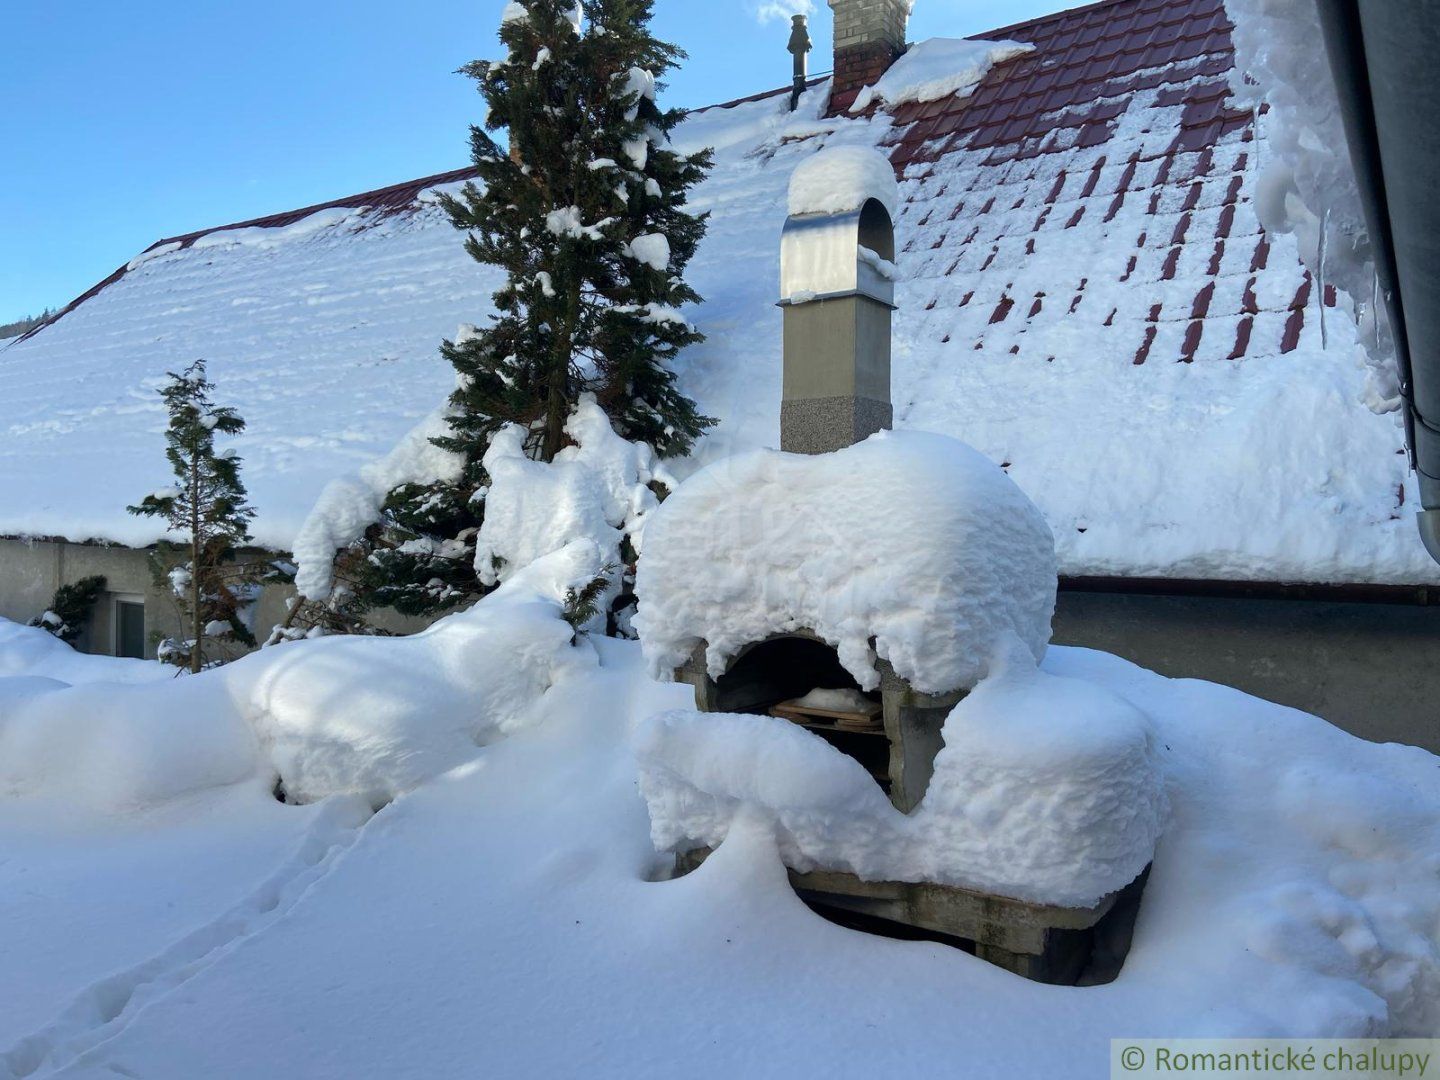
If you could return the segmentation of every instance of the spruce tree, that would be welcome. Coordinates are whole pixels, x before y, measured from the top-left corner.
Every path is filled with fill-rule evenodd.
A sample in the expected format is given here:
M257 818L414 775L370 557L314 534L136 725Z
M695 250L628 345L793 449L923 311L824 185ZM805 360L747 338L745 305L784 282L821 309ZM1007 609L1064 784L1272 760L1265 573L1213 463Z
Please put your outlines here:
M253 634L243 619L243 609L256 598L261 583L279 578L279 572L267 562L236 561L237 550L250 540L249 524L253 516L240 475L241 459L232 451L216 452L215 434L234 435L244 430L245 422L232 407L215 405L203 360L198 360L182 373L170 373L168 383L159 391L169 415L165 453L177 483L147 496L139 504L126 507L131 514L163 518L170 531L187 537L182 545L162 544L155 565L158 580L164 578L175 596L190 630L190 640L162 644L161 659L197 673L216 657L206 655L206 641L255 645ZM179 551L182 561L166 558Z
M50 604L44 612L30 621L29 626L42 629L72 646L84 630L89 621L95 606L106 587L106 577L97 575L84 577L73 583L60 586L54 593Z
M484 592L473 570L474 538L483 518L487 481L481 461L493 434L507 423L521 424L529 433L526 449L536 460L550 462L566 443L564 427L581 394L593 392L621 438L649 443L661 457L684 454L711 423L678 388L672 363L681 349L704 340L678 310L701 299L682 277L706 229L706 216L686 212L687 192L706 175L710 153L683 155L670 148L668 135L685 114L656 105L663 78L684 53L650 34L653 0L518 0L509 4L499 33L508 57L466 65L487 105L487 120L470 131L477 181L440 200L473 259L506 271L489 324L444 343L440 352L458 373L446 436L434 442L460 455L465 467L457 484L406 485L388 493L382 520L359 546L340 556L343 603L394 607L406 614L434 615L472 601Z

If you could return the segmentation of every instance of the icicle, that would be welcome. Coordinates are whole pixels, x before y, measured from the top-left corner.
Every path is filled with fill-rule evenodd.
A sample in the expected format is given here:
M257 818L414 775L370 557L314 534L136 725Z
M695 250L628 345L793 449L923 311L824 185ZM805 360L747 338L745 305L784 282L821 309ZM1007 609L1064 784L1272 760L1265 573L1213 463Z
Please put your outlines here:
M1317 258L1317 274L1319 285L1320 317L1320 325L1322 349L1328 347L1328 341L1326 317L1326 264L1328 245L1328 232L1331 209L1327 207L1322 215Z

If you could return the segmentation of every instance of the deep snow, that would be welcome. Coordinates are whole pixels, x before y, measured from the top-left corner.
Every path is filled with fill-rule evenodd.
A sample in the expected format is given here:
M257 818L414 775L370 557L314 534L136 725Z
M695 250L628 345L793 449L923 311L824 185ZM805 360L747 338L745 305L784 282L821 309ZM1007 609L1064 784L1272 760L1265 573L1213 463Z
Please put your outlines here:
M1088 907L1132 882L1150 862L1167 815L1162 773L1151 719L1122 698L1084 680L1061 678L1038 671L1026 646L1014 639L992 659L987 676L951 714L923 803L908 817L895 809L863 767L818 736L788 721L767 716L669 712L646 721L637 736L641 789L650 812L652 837L661 851L683 852L723 842L742 807L772 823L784 864L801 871L817 868L848 871L868 880L939 882L1062 907Z
M960 441L928 432L880 432L858 444L821 456L757 450L717 462L691 477L661 505L648 524L636 582L638 609L634 620L653 674L662 676L685 662L702 641L709 673L718 678L741 649L777 634L807 629L836 648L840 662L865 690L878 687L877 655L920 692L941 694L973 686L997 647L1015 636L1038 661L1049 643L1057 583L1053 536L1038 509L999 467Z
M563 662L505 707L509 738L466 747L445 773L394 785L399 794L376 814L352 794L284 807L269 795L276 759L235 753L233 783L181 754L168 758L169 781L140 800L103 805L64 786L0 797L8 935L0 936L0 1076L462 1075L670 1075L680 1059L691 1076L877 1075L964 1060L977 1075L1095 1075L1107 1060L1110 1035L1440 1035L1440 760L1418 749L1362 743L1314 718L1207 683L1167 680L1107 655L1053 646L1043 663L1047 678L1079 680L1149 716L1171 804L1127 965L1111 986L1066 989L1031 984L946 947L873 938L823 922L789 892L776 851L783 837L764 799L742 805L716 855L691 876L663 881L631 741L651 716L688 705L688 689L649 681L636 644L556 636ZM485 634L504 634L517 619L560 628L558 587L588 568L561 553L530 580L526 601L496 595L418 639L373 641L322 703L341 761L366 763L373 708L389 696L390 664L461 672L489 655ZM340 653L334 640L285 645L213 672L142 688L154 707L184 709L183 741L227 724L233 687L258 683L267 669L326 670ZM451 705L410 712L405 738L450 745ZM9 731L31 679L0 679L0 726ZM112 765L115 778L148 771L165 759L141 747Z

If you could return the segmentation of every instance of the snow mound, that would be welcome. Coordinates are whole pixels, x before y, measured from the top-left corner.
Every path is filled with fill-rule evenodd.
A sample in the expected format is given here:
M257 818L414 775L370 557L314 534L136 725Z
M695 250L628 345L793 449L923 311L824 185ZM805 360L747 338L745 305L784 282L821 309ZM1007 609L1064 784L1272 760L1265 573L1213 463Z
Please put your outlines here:
M1017 643L1015 650L947 718L932 780L919 810L916 827L926 843L916 862L924 868L925 851L965 866L965 877L995 892L1012 893L1017 884L1027 898L1082 905L1132 881L1151 860L1168 808L1150 717L1117 695L1089 682L1041 673ZM943 876L944 864L926 869L927 876Z
M629 442L618 436L592 394L584 394L567 423L566 432L575 444L560 451L551 464L532 460L525 451L526 432L518 425L509 425L496 434L482 462L491 480L475 554L476 571L486 585L501 581L537 559L582 538L601 547L605 563L620 564L620 540L628 534L639 549L638 535L658 500L648 484L664 475L649 445Z
M573 630L558 614L565 588L592 578L601 565L599 549L582 541L539 562L470 609L443 619L422 633L406 638L332 637L265 651L271 663L225 669L236 683L246 683L247 719L260 737L289 797L307 802L337 794L356 794L378 805L473 757L478 749L532 722L535 708L564 673L594 665L593 653L572 647Z
M33 675L56 679L70 685L97 682L131 683L150 682L173 677L174 671L162 665L82 653L50 634L0 617L0 678Z
M927 881L976 889L1039 903L1085 907L1132 882L1151 860L1166 817L1167 803L1150 719L1124 699L1094 684L1040 673L1018 642L1014 653L948 716L929 791L911 816L900 814L859 764L799 725L769 717L673 711L651 718L636 732L641 784L651 815L652 838L658 849L678 851L721 843L742 809L772 823L784 862L800 872L818 868L851 872L866 880Z
M862 90L851 106L851 112L862 112L874 103L883 102L892 107L909 102L928 102L955 95L968 95L980 84L993 66L1033 51L1034 45L1015 41L988 41L936 38L912 45L885 73L876 83Z
M893 168L886 155L868 146L842 145L824 149L801 162L791 174L788 198L788 212L791 216L816 213L841 213L860 209L867 200L874 199L882 203L893 220L898 210L898 189Z
M1057 581L1053 536L1038 510L1002 470L969 446L945 436L918 432L882 432L854 446L816 457L769 451L751 452L715 463L691 477L655 512L646 528L645 555L638 567L636 625L653 674L664 678L704 641L710 673L718 677L741 648L779 633L809 629L836 648L841 662L865 690L878 687L877 654L921 692L942 693L974 685L996 647L1016 634L1038 661L1049 640Z
M874 705L863 693L849 688L815 688L793 703L798 706L837 711L849 711L866 712Z
M137 687L99 681L74 686L46 674L72 668L37 639L50 637L42 631L0 624L0 663L13 670L15 655L36 654L35 675L0 678L0 796L45 795L112 809L150 805L198 791L277 775L291 800L306 802L337 795L359 796L377 805L473 758L480 748L533 722L537 706L563 676L595 667L594 651L575 645L573 628L560 617L565 591L596 576L603 554L594 543L578 542L532 565L475 606L409 638L331 637L269 649L197 676L173 677L172 669L140 661L113 661L161 680Z
M172 678L145 686L97 682L72 686L52 678L0 678L0 797L41 796L113 809L156 804L193 792L237 783L255 775L258 758L257 741L217 682L208 678Z
M321 493L296 535L293 554L297 566L296 587L299 594L314 601L329 598L333 584L333 565L336 552L360 538L368 527L379 518L381 508L390 490L405 483L455 482L464 466L462 456L436 446L432 440L452 434L447 419L450 409L448 401L415 426L390 452L363 467L355 474L330 481Z

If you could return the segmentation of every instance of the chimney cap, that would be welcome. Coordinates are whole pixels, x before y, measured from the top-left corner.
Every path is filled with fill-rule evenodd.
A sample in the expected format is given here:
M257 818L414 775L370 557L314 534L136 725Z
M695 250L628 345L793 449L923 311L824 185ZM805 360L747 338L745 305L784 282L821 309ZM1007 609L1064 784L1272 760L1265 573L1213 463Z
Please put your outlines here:
M793 26L792 33L787 48L789 52L797 55L810 52L812 48L812 42L808 33L807 18L804 14L797 14L792 17Z

